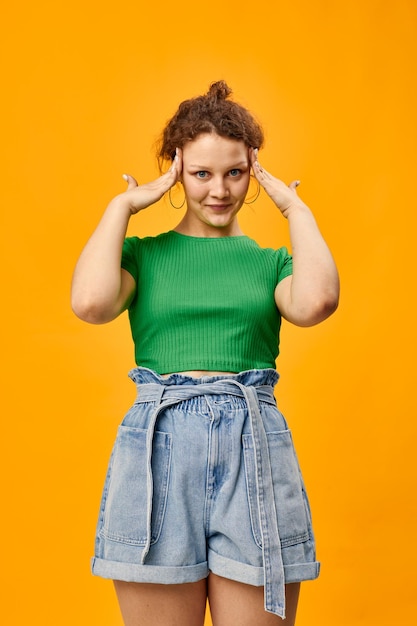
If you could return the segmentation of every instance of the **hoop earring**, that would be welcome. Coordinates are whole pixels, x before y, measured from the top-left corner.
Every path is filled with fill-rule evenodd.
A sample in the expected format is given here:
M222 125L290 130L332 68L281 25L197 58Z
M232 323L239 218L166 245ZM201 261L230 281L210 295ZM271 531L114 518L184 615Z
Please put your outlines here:
M184 199L180 205L178 206L173 203L171 196L171 189L173 188L170 188L168 193L169 197L170 204L171 204L174 209L181 209L184 205L186 199L184 195Z
M253 198L248 201L245 200L244 203L245 204L249 205L255 202L258 198L260 194L260 190L261 190L259 181L251 174L250 176L256 181L257 185L257 190Z

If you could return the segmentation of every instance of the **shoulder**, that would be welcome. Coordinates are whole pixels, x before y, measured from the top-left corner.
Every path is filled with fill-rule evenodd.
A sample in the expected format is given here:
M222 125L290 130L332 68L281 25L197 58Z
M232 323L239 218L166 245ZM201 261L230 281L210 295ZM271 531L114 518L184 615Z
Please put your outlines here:
M167 232L154 236L146 236L141 238L137 236L132 236L126 237L124 241L123 248L124 252L134 252L138 253L143 249L161 246L165 244L167 240L171 239L171 232Z
M270 267L274 274L276 284L280 283L283 279L292 275L293 271L293 265L292 256L288 251L287 247L283 246L275 249L269 247L263 248L259 246L260 254L264 257L264 262Z
M278 268L283 266L287 264L292 261L292 256L289 252L286 246L282 246L278 248L266 247L262 247L254 240L247 237L248 242L249 242L252 249L257 251L258 254L274 263Z

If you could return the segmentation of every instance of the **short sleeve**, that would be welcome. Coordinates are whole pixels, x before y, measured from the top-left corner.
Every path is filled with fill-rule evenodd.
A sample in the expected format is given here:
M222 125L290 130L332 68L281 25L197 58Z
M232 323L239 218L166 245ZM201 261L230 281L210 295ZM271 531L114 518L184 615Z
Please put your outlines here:
M140 241L138 237L129 237L124 240L122 251L121 267L130 273L133 277L137 284L138 280L139 270L138 272L139 264L139 247Z
M287 247L282 247L277 250L277 284L283 279L291 275L293 271L293 267L292 256L288 252Z

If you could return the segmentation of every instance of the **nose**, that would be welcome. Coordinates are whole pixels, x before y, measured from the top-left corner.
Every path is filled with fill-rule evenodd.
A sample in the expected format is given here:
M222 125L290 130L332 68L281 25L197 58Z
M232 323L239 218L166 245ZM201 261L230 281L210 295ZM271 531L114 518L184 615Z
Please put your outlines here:
M223 176L213 178L211 186L210 193L213 197L221 199L227 197L229 194L229 190L225 180Z

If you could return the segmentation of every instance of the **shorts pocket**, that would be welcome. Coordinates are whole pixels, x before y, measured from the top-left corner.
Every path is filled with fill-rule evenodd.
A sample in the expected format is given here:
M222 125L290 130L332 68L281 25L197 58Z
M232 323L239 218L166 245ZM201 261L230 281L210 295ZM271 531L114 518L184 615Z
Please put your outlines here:
M274 497L281 546L286 547L309 540L311 533L309 518L309 507L290 431L283 431L267 433L268 444L272 476ZM258 546L262 548L262 540L259 516L256 480L256 468L252 434L245 434L243 438L243 446L247 489L253 536Z
M146 430L123 426L119 426L118 432L111 459L103 498L101 527L98 534L113 541L134 545L145 545L147 532L147 473ZM166 506L171 458L171 434L155 431L153 437L152 462L153 490L151 532L151 543L155 543L160 535Z

